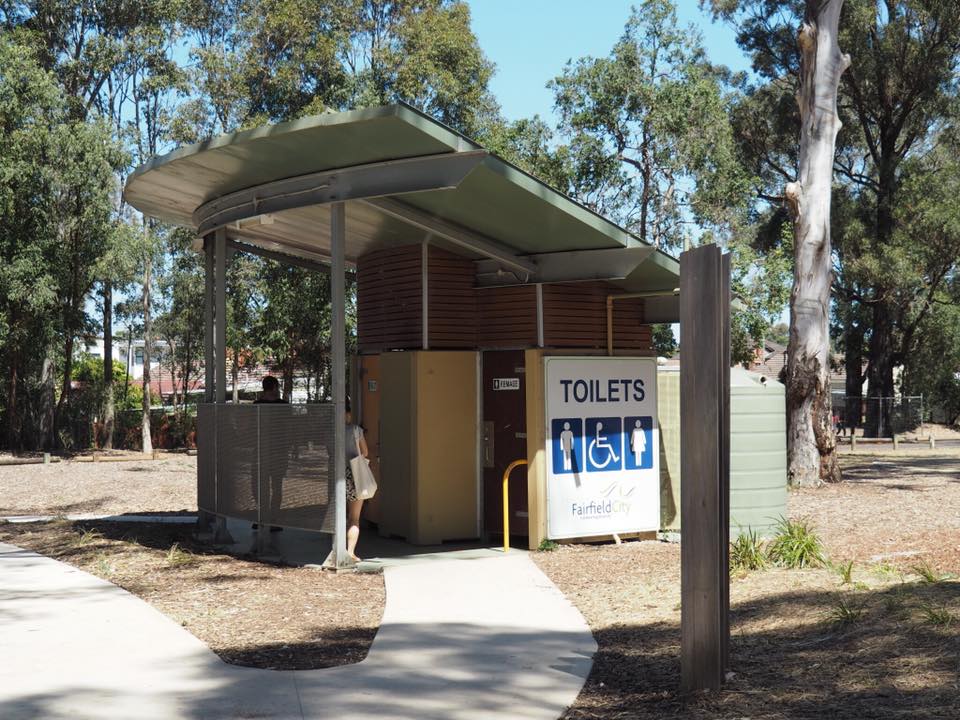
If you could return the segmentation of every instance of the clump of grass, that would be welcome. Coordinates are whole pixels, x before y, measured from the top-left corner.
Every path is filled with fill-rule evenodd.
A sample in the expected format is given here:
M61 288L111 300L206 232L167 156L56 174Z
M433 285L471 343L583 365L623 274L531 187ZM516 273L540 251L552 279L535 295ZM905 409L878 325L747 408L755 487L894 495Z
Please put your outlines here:
M106 554L101 552L97 555L95 565L97 574L105 577L114 574L115 568Z
M892 615L898 615L903 612L905 606L903 596L898 592L886 595L883 603L885 613Z
M102 533L95 529L90 529L86 530L83 530L75 539L73 544L78 547L82 547L90 545L104 539Z
M924 603L920 607L924 623L942 627L948 627L956 620L946 607Z
M901 575L900 570L895 566L886 562L880 562L872 568L872 572L881 579L892 579Z
M850 625L855 623L862 619L865 609L862 605L858 605L849 603L844 599L840 599L828 613L828 617L832 623L843 626Z
M821 566L824 562L822 543L807 521L802 519L793 520L780 516L776 526L776 534L769 546L769 557L776 564L787 568L798 569Z
M742 532L730 546L730 572L737 571L764 570L769 564L763 541L759 537L754 529L749 529L746 533Z
M548 539L543 539L538 547L538 552L547 552L555 550L559 547L558 543L552 540Z
M182 549L177 541L169 549L166 555L166 562L171 567L177 567L187 565L196 562L195 556L189 552Z
M928 560L924 559L919 563L912 566L911 570L918 576L921 584L936 585L953 578L948 574L942 574L930 565Z
M852 574L854 562L851 560L845 563L841 563L832 565L832 569L839 575L841 585L852 584Z

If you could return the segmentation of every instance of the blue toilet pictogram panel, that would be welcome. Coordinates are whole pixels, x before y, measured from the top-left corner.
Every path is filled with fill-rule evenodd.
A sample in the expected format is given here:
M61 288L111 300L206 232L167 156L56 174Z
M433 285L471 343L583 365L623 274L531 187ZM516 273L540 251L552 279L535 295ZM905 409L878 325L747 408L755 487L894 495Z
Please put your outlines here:
M583 454L583 426L581 418L562 418L553 420L551 424L552 452L553 474L579 473L584 471Z
M585 461L587 472L606 472L622 470L623 464L623 451L621 429L621 417L594 417L585 419L584 436L584 442L586 446Z
M624 469L629 470L651 469L653 465L654 453L659 450L654 447L653 436L653 416L629 416L624 418L623 429L624 457Z

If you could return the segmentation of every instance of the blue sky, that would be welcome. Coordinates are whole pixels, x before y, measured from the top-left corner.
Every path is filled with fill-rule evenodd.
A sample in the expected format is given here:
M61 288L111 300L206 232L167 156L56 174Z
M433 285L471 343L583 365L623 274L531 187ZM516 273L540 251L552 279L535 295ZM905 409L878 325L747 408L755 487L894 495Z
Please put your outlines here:
M538 114L545 118L552 117L552 94L545 86L548 81L560 74L566 62L585 56L606 56L621 34L633 3L623 0L471 0L472 27L482 49L498 68L490 85L507 118L513 120ZM708 15L699 10L697 0L677 0L679 18L682 24L695 26L702 35L711 61L738 70L749 70L749 62L736 45L733 32L728 26L712 22Z

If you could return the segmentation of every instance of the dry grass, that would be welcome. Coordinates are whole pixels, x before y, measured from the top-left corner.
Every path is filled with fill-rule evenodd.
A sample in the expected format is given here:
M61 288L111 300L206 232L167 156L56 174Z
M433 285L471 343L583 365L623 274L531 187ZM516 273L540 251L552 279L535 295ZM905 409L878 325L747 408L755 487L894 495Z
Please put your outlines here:
M652 542L627 543L620 546L569 546L533 556L538 564L582 611L600 645L591 676L573 707L564 716L567 720L649 718L780 720L834 718L839 719L960 718L960 581L939 579L960 569L960 458L943 456L880 461L856 455L845 460L851 483L790 494L789 516L809 518L825 544L826 555L836 563L853 560L850 584L832 569L773 569L736 575L731 582L731 663L733 674L722 692L683 699L678 693L680 633L679 546Z
M60 522L0 525L0 541L11 543L68 563L114 583L139 596L189 630L226 661L238 665L279 669L309 669L360 662L366 655L381 620L384 603L382 575L335 575L309 569L275 566L219 554L192 539L190 526L96 522Z

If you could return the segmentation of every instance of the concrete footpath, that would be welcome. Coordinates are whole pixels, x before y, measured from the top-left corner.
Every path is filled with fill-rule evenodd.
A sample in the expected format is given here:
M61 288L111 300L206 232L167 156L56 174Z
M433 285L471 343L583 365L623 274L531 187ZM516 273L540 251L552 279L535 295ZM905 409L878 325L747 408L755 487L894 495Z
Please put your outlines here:
M62 563L13 546L0 544L0 719L115 718L129 719L220 718L302 718L438 720L557 718L576 697L590 669L596 645L582 616L523 553L496 558L444 560L390 567L385 569L386 605L383 621L367 659L356 665L312 671L274 671L228 666L181 626L122 589Z

